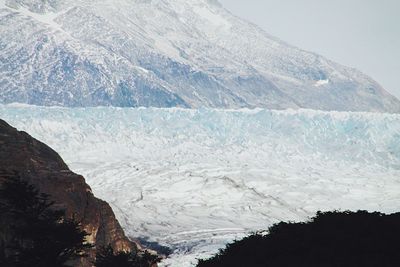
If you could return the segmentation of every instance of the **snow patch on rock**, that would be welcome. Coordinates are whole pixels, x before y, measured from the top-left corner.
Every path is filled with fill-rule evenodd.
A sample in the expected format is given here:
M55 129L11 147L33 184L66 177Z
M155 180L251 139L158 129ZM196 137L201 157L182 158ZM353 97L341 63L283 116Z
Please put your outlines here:
M318 80L315 84L316 87L318 87L329 84L330 80L329 82L329 79L325 79L327 80Z

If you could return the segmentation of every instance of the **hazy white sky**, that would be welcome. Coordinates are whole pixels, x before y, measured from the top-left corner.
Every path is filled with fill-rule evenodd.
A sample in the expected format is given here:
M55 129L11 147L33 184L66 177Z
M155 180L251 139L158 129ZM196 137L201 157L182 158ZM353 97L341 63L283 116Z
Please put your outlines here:
M229 10L235 14L259 25L269 33L291 44L306 50L316 52L342 64L356 68L369 75L380 83L386 90L400 98L400 0L218 0Z

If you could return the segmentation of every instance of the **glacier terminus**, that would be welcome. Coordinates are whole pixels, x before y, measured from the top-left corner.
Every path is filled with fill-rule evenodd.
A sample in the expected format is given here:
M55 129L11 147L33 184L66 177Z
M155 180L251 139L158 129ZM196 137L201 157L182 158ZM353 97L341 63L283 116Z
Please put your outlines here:
M400 114L332 112L301 110L275 111L263 109L249 110L128 108L97 107L93 108L67 108L9 105L0 107L0 116L20 129L45 142L58 151L72 169L84 175L96 195L110 203L128 236L135 238L139 237L170 247L174 253L163 262L164 266L182 267L195 266L196 259L211 256L227 243L255 231L262 230L279 221L304 221L320 210L356 210L361 209L391 213L397 211L400 194Z

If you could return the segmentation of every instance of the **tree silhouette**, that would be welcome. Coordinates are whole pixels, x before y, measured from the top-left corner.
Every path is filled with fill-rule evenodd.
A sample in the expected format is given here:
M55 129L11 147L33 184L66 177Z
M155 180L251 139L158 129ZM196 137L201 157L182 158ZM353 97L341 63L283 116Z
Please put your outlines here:
M365 211L347 212L319 212L310 222L298 223L290 223L282 222L269 228L268 234L255 234L228 245L225 250L220 250L219 254L208 260L199 260L198 267L241 267L245 266L260 267L281 267L288 266L311 267L352 267L356 266L371 267L395 267L400 266L400 213L388 215L376 212L372 213Z
M141 252L134 252L136 251L128 252L120 251L115 253L113 249L110 245L108 247L102 248L97 252L96 256L96 260L93 264L97 267L148 267L160 261L160 258L156 255L151 254L147 251Z
M84 251L92 246L86 242L87 233L81 229L80 224L74 220L66 219L64 210L58 210L53 208L54 202L49 199L50 195L40 193L38 189L24 181L20 179L8 179L2 185L0 189L0 213L3 221L6 220L13 223L9 228L12 239L9 246L6 247L7 252L3 252L4 257L2 266L19 267L60 267L69 266L68 263L75 259L86 256Z

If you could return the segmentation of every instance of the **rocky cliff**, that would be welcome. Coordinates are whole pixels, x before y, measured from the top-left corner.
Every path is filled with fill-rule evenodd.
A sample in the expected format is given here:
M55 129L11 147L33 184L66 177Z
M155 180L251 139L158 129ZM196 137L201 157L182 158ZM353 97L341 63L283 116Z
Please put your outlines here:
M21 132L12 127L2 120L0 120L0 185L7 179L15 179L19 177L34 185L42 192L50 195L55 202L57 208L65 209L68 217L73 217L78 221L82 222L82 227L90 234L89 241L95 245L88 258L81 260L83 261L76 265L82 267L91 266L96 247L106 246L110 243L115 250L121 250L128 251L138 249L138 244L129 241L125 235L110 206L105 202L95 197L92 192L90 187L85 182L85 178L72 172L57 153L45 144L33 138L25 132ZM7 236L3 234L0 238L2 245L7 244Z

